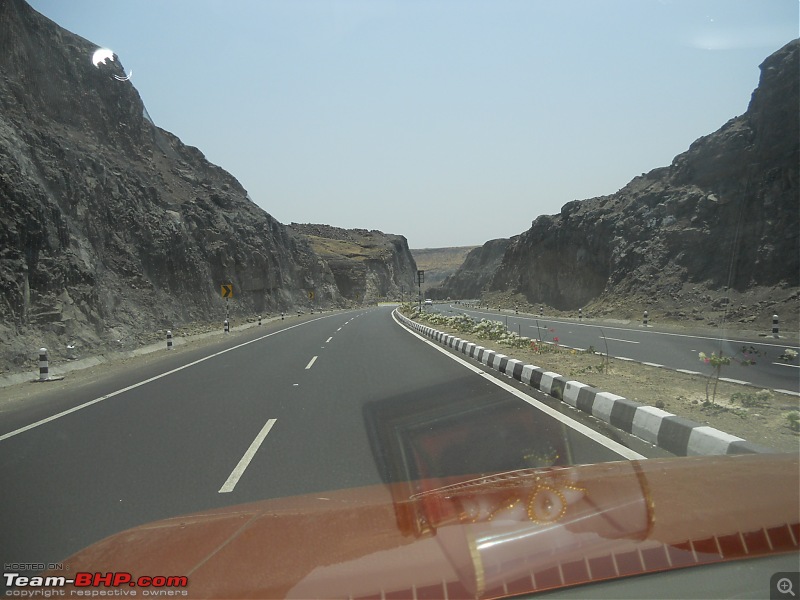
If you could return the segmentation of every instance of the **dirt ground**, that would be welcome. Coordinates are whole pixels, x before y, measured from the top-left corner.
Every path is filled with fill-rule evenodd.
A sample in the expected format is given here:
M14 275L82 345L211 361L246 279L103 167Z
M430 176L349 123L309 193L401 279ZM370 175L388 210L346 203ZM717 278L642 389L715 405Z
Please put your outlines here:
M706 386L708 378L611 358L606 361L603 356L540 344L538 351L528 348L513 348L492 340L486 340L436 324L436 329L484 346L508 356L559 374L566 377L647 405L656 406L674 414L713 427L751 442L769 447L782 452L800 452L800 433L790 429L787 413L800 410L800 397L773 392L765 398L755 397L760 388L718 381L714 405L706 405Z

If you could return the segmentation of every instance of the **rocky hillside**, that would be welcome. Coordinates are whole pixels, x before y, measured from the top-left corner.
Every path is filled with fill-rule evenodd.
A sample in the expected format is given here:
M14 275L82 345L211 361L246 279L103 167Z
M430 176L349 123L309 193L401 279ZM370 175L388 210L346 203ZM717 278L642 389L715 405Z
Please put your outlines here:
M151 122L140 97L117 59L93 65L96 45L59 27L20 0L1 0L0 9L0 273L0 370L29 364L31 353L45 345L56 359L64 354L67 343L73 342L81 355L108 347L130 347L153 338L160 329L177 328L199 322L221 322L226 312L219 285L232 282L235 291L229 309L234 320L310 304L309 291L314 291L315 306L347 306L352 290L340 293L335 272L313 249L306 236L296 234L254 204L235 177L207 161L202 153ZM398 255L384 253L374 262L386 261L386 269L400 277L398 262L411 260L406 246L398 242ZM377 285L361 287L370 291L384 289Z
M647 307L655 315L704 321L723 317L747 323L758 319L762 328L776 311L786 325L797 327L800 266L800 201L798 183L800 41L794 41L767 58L761 66L761 76L746 113L727 122L720 130L697 140L669 166L638 176L615 194L566 204L558 215L542 216L510 244L488 286L493 296L516 302L547 305L560 310L590 309L598 313L639 315Z
M410 249L418 268L424 271L424 287L428 289L439 285L450 275L456 272L463 263L468 253L477 246L467 246L465 247L457 247Z
M465 299L479 298L490 282L493 275L501 263L505 252L512 240L506 239L489 240L482 246L472 249L466 256L461 266L453 273L447 276L439 285L428 292L429 297L436 299L456 298Z
M339 292L344 299L357 303L400 299L403 290L408 291L413 284L417 268L405 237L381 232L376 230L344 229L326 225L292 223L289 229L308 242L313 249L324 261L330 270Z

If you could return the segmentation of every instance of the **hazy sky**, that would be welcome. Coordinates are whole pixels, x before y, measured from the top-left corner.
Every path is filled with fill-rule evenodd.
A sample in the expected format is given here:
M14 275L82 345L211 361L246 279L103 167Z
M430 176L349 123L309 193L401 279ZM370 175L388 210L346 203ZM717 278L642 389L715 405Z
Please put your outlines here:
M798 35L798 0L248 0L31 0L33 7L66 28L117 53L155 123L180 137L238 178L256 202L281 222L317 222L404 234L412 248L471 245L524 232L538 215L557 213L565 202L616 192L636 175L667 164L693 142L746 110L763 59Z

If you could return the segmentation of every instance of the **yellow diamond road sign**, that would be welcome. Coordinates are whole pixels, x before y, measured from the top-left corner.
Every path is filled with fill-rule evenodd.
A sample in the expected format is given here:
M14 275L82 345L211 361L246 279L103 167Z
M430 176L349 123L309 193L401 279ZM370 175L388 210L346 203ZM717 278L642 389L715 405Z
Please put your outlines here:
M233 285L231 284L225 284L221 285L221 293L223 298L226 298L233 297Z

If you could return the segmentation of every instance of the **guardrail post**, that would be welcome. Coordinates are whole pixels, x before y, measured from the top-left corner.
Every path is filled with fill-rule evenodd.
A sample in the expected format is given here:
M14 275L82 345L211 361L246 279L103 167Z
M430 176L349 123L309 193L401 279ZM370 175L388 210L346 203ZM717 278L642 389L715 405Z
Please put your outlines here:
M173 348L173 335L170 329L166 333L166 342L167 350L172 350Z
M39 381L46 381L49 377L49 367L47 349L45 348L39 348Z
M773 319L772 332L773 338L779 338L779 318L777 314L773 314Z

